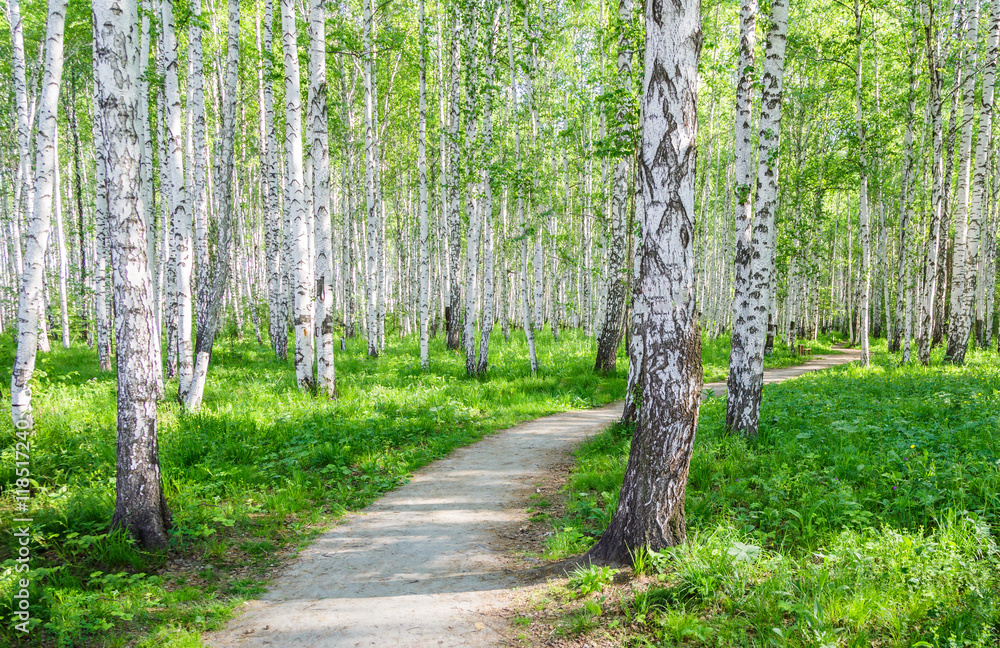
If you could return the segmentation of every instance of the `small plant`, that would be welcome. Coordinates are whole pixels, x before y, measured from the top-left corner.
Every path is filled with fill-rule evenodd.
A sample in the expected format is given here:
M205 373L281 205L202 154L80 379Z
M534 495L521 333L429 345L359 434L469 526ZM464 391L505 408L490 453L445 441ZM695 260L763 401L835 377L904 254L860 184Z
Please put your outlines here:
M570 576L569 584L571 588L577 591L584 596L592 593L601 591L605 585L609 584L613 580L614 572L610 567L592 565L588 568L578 567Z

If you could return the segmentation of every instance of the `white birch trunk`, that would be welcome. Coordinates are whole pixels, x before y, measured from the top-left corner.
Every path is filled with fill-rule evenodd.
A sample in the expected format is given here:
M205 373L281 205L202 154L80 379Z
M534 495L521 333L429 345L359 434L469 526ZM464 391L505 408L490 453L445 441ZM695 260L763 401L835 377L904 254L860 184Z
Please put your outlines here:
M870 351L869 347L871 286L872 282L870 220L868 194L867 152L865 148L865 133L862 109L862 18L859 0L855 0L856 46L855 90L856 98L856 126L859 145L859 165L860 169L859 198L859 235L862 247L860 323L859 335L861 344L860 364L864 367L870 366Z
M365 105L365 177L367 244L366 275L365 287L366 291L366 322L368 345L368 355L373 358L378 356L380 351L378 329L378 308L381 285L378 272L378 232L379 224L376 185L377 166L375 110L376 93L374 74L373 20L371 0L363 0L364 7L363 26Z
M465 162L467 171L464 175L468 178L466 189L466 213L469 224L466 235L466 255L464 329L463 336L467 374L471 376L476 373L476 356L477 274L479 258L480 219L479 206L479 188L475 182L476 170L480 163L476 148L477 126L477 101L478 85L477 72L478 8L475 3L470 3L464 28L463 51L465 55L466 86L465 125Z
M966 82L966 87L959 183L959 203L956 221L955 253L952 283L951 321L949 327L949 341L947 353L956 365L964 364L972 326L973 302L976 294L979 265L980 242L987 169L987 155L991 148L994 83L1000 39L1000 0L992 0L986 63L983 72L983 88L981 97L979 131L976 143L975 168L970 202L968 198L969 173L975 92L974 74L976 63L978 4L972 3L966 40L968 51L966 62L967 78L971 77L972 82Z
M287 359L287 316L282 289L282 216L280 204L280 185L278 175L278 145L274 107L273 79L274 71L273 32L273 0L264 0L263 31L261 50L262 63L259 78L261 101L261 119L262 167L264 195L265 268L269 311L269 338L276 358L283 361Z
M517 193L517 217L520 230L520 261L522 320L522 324L527 340L531 373L537 372L538 365L533 332L530 320L527 261L527 230L525 218L525 208L523 195L524 189L521 176L523 169L521 155L520 132L520 124L516 113L512 118L514 122L514 132L517 181L515 189ZM508 37L508 54L510 75L511 101L512 106L516 106L517 88L517 79L515 61L512 40L510 0L506 2L506 17Z
M788 15L787 0L774 0L771 5L771 25L765 50L760 121L756 202L751 244L747 247L737 244L736 274L745 289L734 297L733 341L728 382L727 428L751 437L757 435L763 379L763 355L772 303L772 285L775 218L779 169L777 160L780 140L782 88ZM742 222L738 220L737 237L743 237Z
M427 68L426 56L427 46L425 0L418 1L419 76L419 112L418 135L419 211L419 300L420 364L422 370L427 371L429 367L429 341L428 337L429 299L428 200L426 141L427 137L427 90L426 86Z
M316 309L316 388L320 394L336 398L333 333L334 321L333 251L330 188L330 165L328 131L325 22L326 14L323 0L312 0L309 28L310 34L310 153L313 171L313 201L314 213Z
M216 204L219 214L215 266L210 273L206 266L199 278L206 287L204 301L200 297L199 312L200 316L195 349L195 366L190 390L184 401L184 406L190 411L198 411L202 402L212 350L222 311L225 292L229 282L232 241L233 215L232 185L234 164L235 114L239 60L239 0L228 0L228 28L226 50L225 95L222 107Z
M644 117L639 167L643 190L642 258L634 313L636 331L647 346L641 382L642 406L616 512L606 532L588 557L625 563L640 545L655 550L685 542L684 494L697 425L702 386L701 342L694 299L695 270L694 259L697 126L697 73L701 36L699 2L691 0L672 3L646 2L646 44L643 98Z
M45 40L45 59L35 136L35 156L34 203L30 218L26 219L26 244L19 292L17 349L12 370L11 385L12 420L18 430L31 429L33 425L30 382L40 344L39 319L43 305L44 260L48 244L51 214L56 190L55 173L57 163L56 150L58 100L63 66L63 41L67 0L49 0Z
M114 275L115 330L118 342L117 365L118 388L117 417L116 505L111 527L127 530L145 548L164 548L171 522L163 493L158 460L156 410L162 372L153 311L153 288L147 260L147 225L141 193L140 174L141 147L138 103L139 99L138 15L135 1L98 0L94 3L96 100L98 109L95 116L104 135L111 255Z
M161 0L161 50L164 62L165 103L165 140L167 168L161 170L161 181L166 198L166 212L171 224L171 273L173 277L172 294L176 301L169 309L176 314L178 366L178 398L182 403L190 390L194 368L192 280L193 259L192 242L192 216L185 182L183 129L179 74L178 45L174 27L173 0Z

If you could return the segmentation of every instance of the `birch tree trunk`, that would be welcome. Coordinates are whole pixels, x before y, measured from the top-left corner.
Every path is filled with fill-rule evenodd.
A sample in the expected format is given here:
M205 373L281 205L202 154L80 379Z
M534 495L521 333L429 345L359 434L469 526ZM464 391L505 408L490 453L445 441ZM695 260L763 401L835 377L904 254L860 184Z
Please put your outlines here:
M452 31L449 54L450 69L449 86L449 102L448 147L450 154L450 163L448 167L448 202L449 270L450 281L449 286L448 306L446 310L447 337L446 344L449 349L458 349L460 345L461 278L460 273L461 239L461 223L459 197L459 174L460 164L459 131L460 112L459 107L460 70L459 47L461 35L461 23L457 9L452 9Z
M493 12L492 26L486 33L485 53L487 58L484 63L485 83L481 96L483 109L483 127L481 153L481 174L482 196L481 201L483 284L483 312L481 324L479 357L476 372L484 375L488 370L489 347L490 337L494 322L494 282L495 276L492 176L492 169L495 162L493 151L493 124L492 120L494 96L495 70L495 62L501 6L499 2L491 0L486 5L487 10Z
M643 93L643 129L639 167L644 200L640 271L634 312L635 330L647 343L641 387L643 400L617 509L609 527L587 557L625 563L639 546L657 550L686 541L684 495L697 423L702 387L701 341L694 298L694 254L697 129L697 70L702 38L699 3L691 0L675 3L646 3L646 44Z
M941 221L943 205L943 177L941 99L942 81L940 71L940 35L934 23L933 6L922 8L923 14L927 62L930 75L928 104L932 127L932 194L925 264L923 269L922 292L919 297L919 317L917 325L918 358L923 365L929 364L933 329L933 317L937 283L939 252L941 241L939 225Z
M39 347L39 317L42 312L45 259L56 187L55 177L57 162L56 150L58 101L63 67L63 42L67 0L49 0L45 39L45 60L35 134L35 172L33 196L34 207L26 220L26 243L19 289L17 349L12 370L11 387L12 421L18 430L32 429L33 425L30 384ZM16 11L16 6L11 6L11 15Z
M917 80L916 70L919 53L917 37L914 36L913 42L908 44L909 62L909 88L907 98L907 121L903 152L903 170L901 184L897 270L897 283L895 314L895 322L888 345L890 352L898 352L904 332L906 314L904 310L909 288L907 284L908 264L908 231L913 220L913 189L912 184L914 160L913 149L914 122L915 116Z
M429 287L428 212L427 155L426 151L427 129L427 60L427 43L425 5L425 0L418 1L419 76L419 112L418 135L419 209L419 301L420 363L422 371L427 371L429 367L428 351Z
M183 402L190 389L194 368L192 284L192 220L185 183L183 130L178 63L178 44L175 32L172 0L162 0L160 4L161 14L161 53L164 62L165 112L165 140L167 168L161 170L161 184L166 197L165 217L169 217L171 224L171 255L172 295L176 302L168 309L176 314L178 366L178 399Z
M153 309L153 290L147 262L146 220L142 198L138 195L141 151L137 121L139 96L138 18L135 0L98 0L94 3L96 96L98 127L104 133L109 221L114 282L115 324L118 351L116 503L111 527L127 530L144 548L165 548L171 518L164 498L158 458L156 408L161 369Z
M740 289L734 298L732 349L730 360L726 424L727 428L750 437L757 436L763 379L763 353L767 335L772 297L772 285L775 217L779 168L777 162L780 139L782 86L788 14L787 0L774 0L771 5L772 13L764 59L759 139L757 185L752 240L748 247L743 240L737 243L735 270ZM740 215L737 221L737 237L745 236ZM737 189L737 199L748 201L750 197L741 197Z
M476 170L481 162L478 158L476 147L477 127L477 107L478 82L477 75L478 5L469 2L464 30L463 50L465 54L466 88L465 123L466 127L465 156L467 172L463 174L467 179L466 192L466 213L469 223L466 236L465 302L463 339L466 357L467 375L476 374L476 314L480 231L479 190L475 183Z
M863 79L862 52L862 17L859 0L855 0L854 6L856 29L856 58L855 81L856 105L856 125L859 149L859 171L860 175L859 190L859 235L862 246L862 266L861 270L862 294L860 309L860 329L859 334L861 345L860 365L867 368L870 364L869 337L870 333L871 270L871 247L870 220L868 198L867 152L865 148L865 132L862 108L862 83Z
M595 370L599 372L614 372L616 368L617 350L622 338L626 282L625 240L626 236L626 211L628 200L630 155L620 156L614 170L611 216L611 238L608 259L608 281L604 322L601 326L595 365ZM621 23L619 41L618 64L618 82L625 90L622 100L617 107L618 137L618 146L627 149L629 141L628 119L630 110L632 63L632 52L629 48L628 37L632 11L632 0L619 0L619 19Z
M964 364L971 332L974 301L976 293L980 262L979 256L982 218L987 170L987 155L991 148L994 83L1000 37L1000 0L992 0L987 56L983 71L983 88L981 97L979 131L976 142L975 167L970 205L968 193L971 141L974 113L978 3L971 3L966 39L968 50L966 61L966 83L964 101L964 115L959 179L959 203L956 218L955 253L951 287L952 295L947 354L957 366Z
M56 162L54 166L55 181L54 186L54 212L56 223L56 229L58 253L61 326L61 339L63 348L69 349L71 344L68 304L68 279L69 271L67 246L63 224L63 215L61 193L61 179L58 162L58 138L54 142L54 151L53 155Z
M517 113L512 116L514 134L516 167L517 217L520 229L520 275L522 315L522 325L526 336L529 353L529 361L532 374L538 371L538 362L535 348L534 335L530 319L530 311L528 285L527 258L527 240L528 234L525 218L523 165L521 157L520 124ZM506 17L508 37L508 52L509 68L511 76L511 105L516 107L517 87L517 78L513 46L511 24L511 0L507 0L506 9Z
M333 252L330 189L330 161L329 156L325 29L326 13L323 0L312 0L309 29L310 33L310 152L313 170L313 199L315 226L315 265L314 278L316 289L316 387L319 393L332 398L336 397L333 332L335 305L333 279Z
M734 291L732 306L731 350L729 364L726 427L742 431L754 428L755 412L758 405L754 403L755 383L755 340L766 327L766 321L761 321L751 302L751 258L754 254L753 243L751 199L752 157L752 97L754 82L754 61L756 42L756 24L758 8L756 0L743 0L741 4L740 35L734 128L735 218Z
M191 149L190 162L190 174L193 197L192 201L193 253L196 260L196 271L192 272L192 289L196 289L199 333L205 319L204 306L209 303L209 274L210 262L208 240L209 191L208 186L208 151L206 145L206 112L204 92L204 74L201 8L201 0L192 0L191 7L194 16L189 22L188 36L189 40L189 70L187 90L189 96L188 105L191 134L188 145ZM188 390L181 392L182 403L189 400Z
M368 355L374 358L379 355L378 314L379 293L381 289L378 273L378 233L379 223L376 190L377 161L375 112L376 91L374 84L373 12L370 0L363 0L364 8L363 26L365 105L365 144L366 164L365 168L367 244L366 279L365 284L367 301L366 318L368 345Z
M212 350L224 303L224 296L229 283L233 220L232 182L234 169L235 113L239 59L239 0L229 0L225 84L221 121L216 205L219 213L215 265L210 274L207 267L203 267L200 281L206 286L205 300L199 303L199 319L195 351L195 364L191 387L183 404L190 411L198 411L202 402Z
M264 0L262 55L262 67L259 79L262 97L262 163L264 179L264 218L267 289L269 310L269 336L276 359L283 361L287 359L287 316L281 283L282 269L282 214L280 206L280 186L278 178L278 147L273 90L274 63L273 42L273 0Z

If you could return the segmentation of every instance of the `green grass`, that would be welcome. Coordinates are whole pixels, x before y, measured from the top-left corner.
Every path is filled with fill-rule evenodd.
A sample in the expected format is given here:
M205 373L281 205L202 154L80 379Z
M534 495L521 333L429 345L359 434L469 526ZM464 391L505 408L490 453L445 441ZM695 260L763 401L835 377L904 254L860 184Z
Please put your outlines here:
M724 433L725 401L711 398L702 408L685 503L689 542L682 547L637 558L639 570L656 575L602 616L604 628L625 627L626 646L996 646L1000 640L1000 426L1000 364L995 351L972 351L965 367L940 366L942 350L936 350L932 367L900 366L898 356L889 356L880 342L871 369L846 366L802 377L765 389L759 438L751 442ZM578 465L569 483L568 518L554 521L556 532L549 540L550 558L585 550L606 526L615 507L629 450L630 429L616 426L578 451Z
M0 417L0 522L0 645L124 646L143 636L150 645L189 646L199 632L218 627L241 600L261 594L268 572L344 511L358 509L406 480L413 470L487 433L554 412L598 406L623 397L627 364L622 346L616 374L601 377L592 372L595 342L570 329L555 343L548 331L537 334L541 372L530 375L524 334L515 333L509 343L497 331L493 338L489 378L469 379L465 374L463 355L445 350L441 336L431 342L430 372L420 372L416 338L389 337L387 350L376 362L365 357L363 340L348 340L346 353L337 353L338 401L320 400L297 391L291 365L274 360L268 349L230 337L217 343L201 413L186 415L170 399L176 392L176 381L167 382L168 399L159 405L159 447L166 496L175 521L168 554L145 553L122 535L107 533L114 504L115 446L115 375L98 371L94 351L81 344L39 355L33 390L37 429L32 439L32 632L28 640L10 630L11 595L15 587L12 489L15 483L15 441L8 417ZM708 380L725 373L728 339L705 342ZM0 363L11 366L15 346L10 336L0 336ZM767 363L782 365L801 360L779 350Z
M345 511L359 508L406 480L415 469L494 430L551 413L605 404L624 395L626 361L615 375L597 376L592 369L595 344L575 331L564 331L556 344L548 332L537 334L541 372L531 376L524 337L516 333L508 344L498 332L493 341L489 378L472 380L465 375L463 356L446 350L440 336L432 342L430 372L420 372L416 339L389 338L387 352L376 361L365 358L363 340L349 340L346 353L337 354L339 400L327 402L298 392L291 365L275 361L267 348L227 338L217 345L201 413L186 415L169 399L159 405L159 445L165 490L175 522L168 555L145 553L119 534L107 534L114 503L115 447L115 376L98 371L93 351L81 345L40 355L33 388L37 430L32 439L33 510L32 632L28 640L14 633L9 624L15 579L13 538L14 436L8 417L0 420L0 480L6 495L0 502L0 616L4 617L0 645L121 646L143 636L150 645L197 645L192 634L218 626L243 598L258 595L267 572L296 546L308 542L316 530ZM0 362L10 367L14 349L9 336L0 337ZM168 394L176 394L176 381L168 382Z

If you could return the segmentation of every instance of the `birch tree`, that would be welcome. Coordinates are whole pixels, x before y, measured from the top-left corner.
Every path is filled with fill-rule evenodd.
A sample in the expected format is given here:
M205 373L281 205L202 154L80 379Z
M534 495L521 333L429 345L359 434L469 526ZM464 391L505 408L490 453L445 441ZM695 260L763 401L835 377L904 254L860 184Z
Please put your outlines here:
M427 131L427 43L425 7L425 0L418 0L419 93L418 152L419 192L419 315L420 359L421 369L425 371L429 368L428 332L429 308L429 258L428 239L429 235L428 212L427 155L426 151Z
M737 256L749 253L748 267L743 267L737 258L736 273L749 271L744 277L745 289L738 304L734 303L733 344L730 360L726 424L727 428L750 437L757 436L763 380L763 353L767 334L768 312L771 305L772 277L774 272L775 216L778 188L778 169L777 156L780 140L782 86L787 33L788 11L787 0L772 0L771 24L765 49L759 133L757 181L751 247L743 250L737 249ZM743 362L735 363L733 357L737 355L737 330L742 334L740 349ZM737 234L741 232L742 223L738 221Z
M987 56L983 70L983 85L979 109L979 131L976 139L975 168L969 200L969 173L974 113L978 4L972 2L966 33L966 73L958 196L958 208L956 216L955 252L951 289L951 318L948 330L949 335L947 354L955 365L964 364L972 328L973 310L980 267L980 241L987 169L987 156L991 146L993 127L992 119L995 76L1000 36L1000 1L992 0L991 5L991 17L988 37Z
M624 155L619 158L614 169L611 208L611 238L608 259L608 281L604 322L601 326L595 365L595 370L601 372L612 372L616 369L617 349L621 341L626 287L626 214L629 185L629 169L631 156ZM629 46L629 26L631 22L632 0L618 0L620 27L618 61L618 83L630 90L632 71L632 52ZM629 129L628 124L631 92L624 92L616 111L618 146L627 150L629 141Z
M235 114L239 58L239 0L228 0L228 27L226 45L225 81L220 130L219 176L216 182L216 206L219 212L216 255L214 268L202 267L201 281L206 287L204 300L199 296L199 321L195 351L195 364L190 390L183 403L189 411L197 411L201 405L213 346L220 321L225 292L229 282L232 240L233 216L232 186L234 167Z
M754 341L767 324L759 320L750 298L751 282L750 267L753 249L751 198L752 156L752 95L754 83L754 63L758 6L756 0L743 0L741 4L739 53L738 58L734 132L735 216L734 292L732 307L731 349L729 363L726 428L742 431L753 428L755 381Z
M67 0L49 0L45 38L45 59L35 134L35 173L33 193L33 207L26 220L26 243L23 261L23 272L19 283L17 349L12 370L11 385L12 420L18 430L33 428L30 381L34 371L36 356L39 346L39 317L43 300L42 294L51 215L56 191L55 174L57 163L56 150L58 101L63 67L63 43L67 4ZM11 11L12 17L16 9L13 5Z
M314 273L316 290L316 387L318 392L329 397L336 397L333 336L335 301L333 279L333 250L330 190L330 164L328 130L325 21L327 16L323 0L312 0L309 28L310 42L310 103L309 107L310 151L313 173L313 203L315 223L315 269Z
M144 548L165 548L171 517L164 498L158 458L156 408L160 362L153 310L153 289L147 263L146 221L142 199L138 196L141 152L137 122L139 94L138 18L135 0L96 0L93 5L95 37L95 72L99 127L104 133L104 154L107 165L107 187L111 256L114 272L115 325L118 353L116 501L111 527L127 530Z
M173 11L173 0L161 0L161 54L163 58L165 98L165 141L167 169L161 168L161 185L165 194L165 217L169 217L171 236L171 274L173 278L171 297L175 301L167 307L176 320L178 364L178 398L183 402L190 390L194 369L192 282L192 221L185 182L183 133L179 73L178 50Z
M273 43L273 0L264 0L262 55L261 73L259 79L262 98L262 162L264 181L264 216L267 289L269 312L269 337L276 359L287 360L287 314L281 285L282 265L282 220L278 174L278 146L273 91L274 62Z
M599 542L588 554L588 558L626 563L640 546L655 550L685 542L684 493L698 418L702 387L701 341L694 298L694 256L698 62L702 39L699 2L688 0L675 3L646 3L646 37L642 132L639 167L644 201L640 269L634 314L636 331L648 344L642 373L642 404L616 512Z

